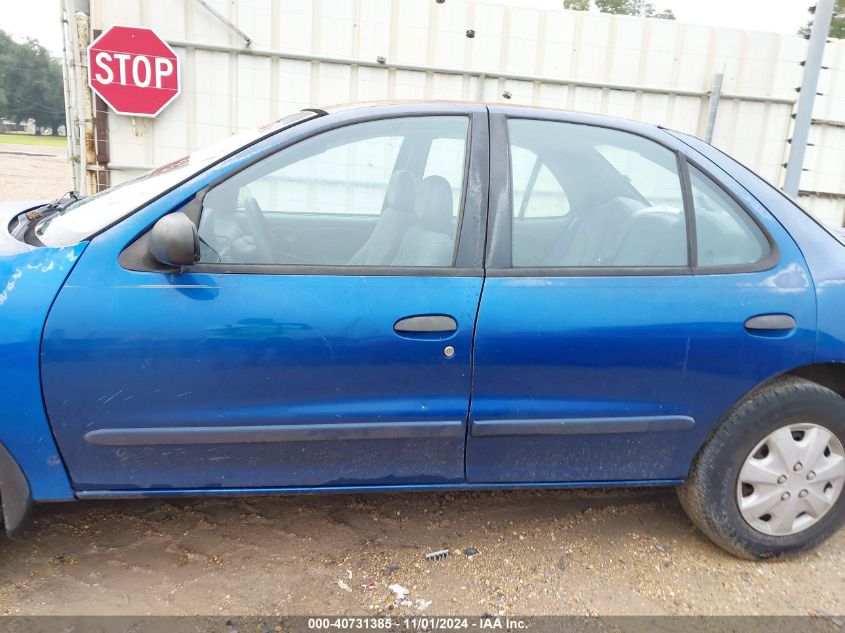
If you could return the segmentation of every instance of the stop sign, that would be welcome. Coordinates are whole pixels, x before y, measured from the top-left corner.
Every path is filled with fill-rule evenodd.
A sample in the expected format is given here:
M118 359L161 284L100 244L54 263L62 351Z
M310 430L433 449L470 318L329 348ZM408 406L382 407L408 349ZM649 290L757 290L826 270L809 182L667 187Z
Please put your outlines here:
M105 31L91 43L88 49L89 85L116 113L130 115L155 117L180 93L179 61L173 50L152 29L121 26L113 26Z

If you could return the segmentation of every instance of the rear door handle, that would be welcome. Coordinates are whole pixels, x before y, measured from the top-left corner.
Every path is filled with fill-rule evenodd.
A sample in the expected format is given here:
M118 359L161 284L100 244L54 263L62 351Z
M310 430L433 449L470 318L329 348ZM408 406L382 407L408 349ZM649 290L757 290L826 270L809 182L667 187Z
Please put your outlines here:
M796 321L791 315L785 314L764 314L752 317L746 320L745 325L745 329L753 332L776 331L784 331L796 329Z
M457 329L457 323L455 319L449 316L443 315L416 315L403 318L397 321L394 325L394 331L405 334L446 333L455 332Z

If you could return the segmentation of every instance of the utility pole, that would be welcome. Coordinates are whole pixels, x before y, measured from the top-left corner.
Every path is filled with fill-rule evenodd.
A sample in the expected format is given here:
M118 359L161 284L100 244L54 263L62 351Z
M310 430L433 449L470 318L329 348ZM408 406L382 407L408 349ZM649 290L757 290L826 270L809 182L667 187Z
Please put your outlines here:
M835 0L818 0L815 9L799 98L783 189L786 194L797 200L800 182L812 119L813 110L824 51L832 20Z

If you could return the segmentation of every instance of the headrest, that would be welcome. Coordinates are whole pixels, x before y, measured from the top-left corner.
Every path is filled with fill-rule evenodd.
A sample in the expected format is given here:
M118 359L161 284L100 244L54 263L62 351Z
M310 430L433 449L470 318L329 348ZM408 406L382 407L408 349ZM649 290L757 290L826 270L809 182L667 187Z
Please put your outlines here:
M452 189L448 181L443 176L434 175L426 177L422 182L420 194L417 204L416 211L423 229L450 235L453 230L452 222L453 218L453 196Z
M386 206L402 212L413 212L417 194L417 181L415 176L408 170L398 170L393 173L389 182L386 197Z

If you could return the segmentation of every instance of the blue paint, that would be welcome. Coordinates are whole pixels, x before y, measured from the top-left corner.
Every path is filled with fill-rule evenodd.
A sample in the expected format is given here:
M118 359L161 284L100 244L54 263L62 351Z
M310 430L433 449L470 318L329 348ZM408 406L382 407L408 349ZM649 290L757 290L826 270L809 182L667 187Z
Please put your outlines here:
M172 486L181 488L304 485L325 485L340 481L359 484L389 476L405 481L452 481L463 478L464 424L468 409L471 336L482 278L446 277L389 277L250 275L174 275L129 272L119 267L106 245L96 241L56 303L45 331L43 348L45 401L68 467L78 488ZM460 419L460 432L439 437L423 430L411 438L345 441L341 433L326 441L114 447L89 444L83 436L90 431L144 427L327 425L334 423L388 424L398 421L438 424ZM396 318L432 309L455 316L459 330L447 341L457 349L454 358L443 357L444 341L407 339L392 332ZM82 356L87 367L70 382L66 378Z
M476 334L472 419L485 420L529 419L640 416L691 416L697 423L688 430L606 435L535 435L520 437L469 437L467 448L467 474L470 481L554 481L606 479L685 478L692 458L706 436L732 404L767 378L812 361L815 336L815 308L813 288L800 255L793 246L776 271L738 275L593 278L491 278L486 281ZM796 318L798 330L787 339L768 339L749 335L742 326L747 316L768 311L786 311Z
M808 264L814 284L818 308L814 362L845 362L845 258L842 244L832 235L797 207L790 199L737 162L710 146L695 138L678 134L679 138L704 157L736 190L743 191L758 207L767 209L798 244Z
M42 329L52 301L87 244L83 243L71 247L52 249L7 248L0 252L0 374L0 441L20 466L29 483L32 498L37 501L69 500L73 498L73 492L47 420L42 402L39 366L39 351Z

